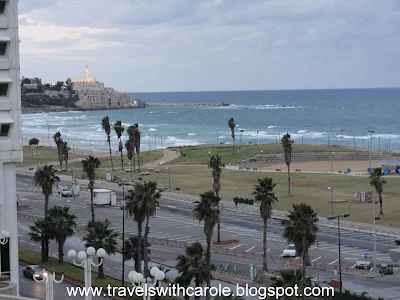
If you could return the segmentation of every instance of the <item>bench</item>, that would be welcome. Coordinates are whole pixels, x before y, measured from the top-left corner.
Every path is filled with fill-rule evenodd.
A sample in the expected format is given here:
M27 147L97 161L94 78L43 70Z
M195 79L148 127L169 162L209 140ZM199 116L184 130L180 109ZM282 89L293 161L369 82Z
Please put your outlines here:
M281 171L281 169L276 169L276 171Z
M151 174L148 172L144 172L139 174L142 176L146 176Z
M301 169L296 169L295 172L301 172Z
M160 170L156 169L155 168L154 173L160 173Z
M154 171L154 168L148 168L148 170L149 172Z

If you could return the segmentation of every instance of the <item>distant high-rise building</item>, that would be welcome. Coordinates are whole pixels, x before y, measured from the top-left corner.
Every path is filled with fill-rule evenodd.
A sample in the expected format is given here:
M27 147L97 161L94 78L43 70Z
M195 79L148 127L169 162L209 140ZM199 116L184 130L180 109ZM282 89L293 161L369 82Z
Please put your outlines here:
M0 231L5 230L10 233L9 244L9 263L11 281L17 285L17 291L19 284L18 245L17 208L16 185L16 168L15 163L23 160L21 103L20 78L19 44L18 23L18 0L8 0L6 1L0 1L0 202L1 206L0 225Z

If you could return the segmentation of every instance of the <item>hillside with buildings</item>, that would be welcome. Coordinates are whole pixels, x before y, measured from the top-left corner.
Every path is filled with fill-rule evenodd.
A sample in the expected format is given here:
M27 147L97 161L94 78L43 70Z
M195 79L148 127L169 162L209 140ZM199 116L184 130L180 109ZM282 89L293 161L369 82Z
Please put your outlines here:
M31 112L42 109L43 110L83 109L88 110L127 108L131 107L144 108L145 104L143 101L136 99L132 102L130 98L127 94L119 92L112 88L105 87L104 83L98 81L94 78L89 78L89 70L86 65L84 78L69 78L64 82L59 80L54 84L43 84L41 78L22 78L21 83L21 95L22 107L24 111Z

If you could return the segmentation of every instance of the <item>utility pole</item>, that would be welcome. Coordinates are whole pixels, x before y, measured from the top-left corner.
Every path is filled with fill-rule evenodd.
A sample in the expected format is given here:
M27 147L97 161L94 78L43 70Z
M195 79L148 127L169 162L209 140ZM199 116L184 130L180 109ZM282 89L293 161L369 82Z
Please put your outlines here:
M370 145L369 150L369 168L371 168L371 159L372 143L372 134L376 131L372 130L367 131L370 133L370 140L369 147Z

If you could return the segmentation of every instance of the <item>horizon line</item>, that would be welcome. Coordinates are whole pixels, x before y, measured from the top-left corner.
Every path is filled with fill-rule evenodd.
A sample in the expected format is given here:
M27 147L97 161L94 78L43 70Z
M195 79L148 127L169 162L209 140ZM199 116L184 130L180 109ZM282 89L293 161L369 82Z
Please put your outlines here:
M264 89L266 90L260 89L254 89L232 90L198 90L176 91L157 91L153 92L149 91L125 92L122 93L178 93L199 92L197 93L206 92L255 92L276 91L324 91L345 90L357 90L390 89L400 89L400 85L399 87L376 87L360 88L354 87L356 88L314 88L310 89L306 88L302 89L303 88L295 89Z

